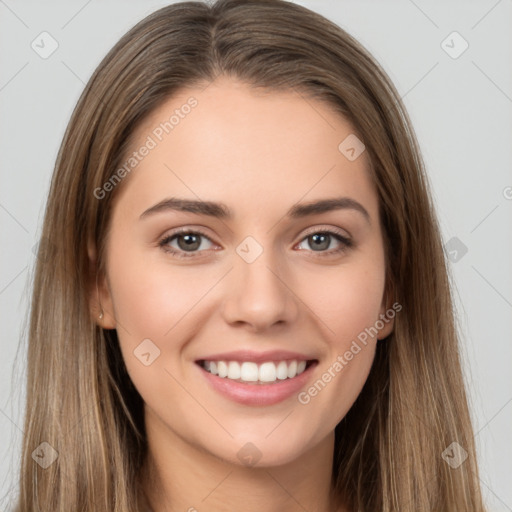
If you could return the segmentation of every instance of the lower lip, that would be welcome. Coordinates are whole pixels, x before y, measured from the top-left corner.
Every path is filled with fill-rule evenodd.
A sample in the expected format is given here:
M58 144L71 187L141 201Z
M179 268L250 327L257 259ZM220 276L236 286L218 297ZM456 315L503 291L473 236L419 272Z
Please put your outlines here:
M235 381L226 377L224 378L212 374L199 365L197 365L204 376L212 387L218 392L229 399L244 405L257 406L263 406L272 405L280 402L299 392L300 389L305 386L314 368L319 363L315 361L299 375L290 379L280 380L267 384L247 384Z

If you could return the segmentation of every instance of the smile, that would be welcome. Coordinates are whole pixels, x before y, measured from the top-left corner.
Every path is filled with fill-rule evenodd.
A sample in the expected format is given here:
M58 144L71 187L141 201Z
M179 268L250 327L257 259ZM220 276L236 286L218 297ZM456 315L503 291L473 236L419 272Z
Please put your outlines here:
M277 361L265 361L258 363L254 361L235 361L226 359L218 360L205 359L196 361L196 367L205 380L206 385L217 394L230 401L249 406L268 406L279 403L296 395L306 386L312 378L314 369L318 364L318 360L302 360L292 359Z
M213 375L244 383L270 383L294 378L302 373L315 361L295 360L285 361L268 361L260 364L250 361L241 362L235 361L209 361L205 360L199 361L200 366Z

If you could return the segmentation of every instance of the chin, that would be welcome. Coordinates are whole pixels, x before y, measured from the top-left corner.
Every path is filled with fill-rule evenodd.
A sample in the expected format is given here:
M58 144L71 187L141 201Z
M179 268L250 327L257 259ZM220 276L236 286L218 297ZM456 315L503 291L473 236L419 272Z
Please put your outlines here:
M229 448L220 452L216 449L213 453L227 462L238 466L259 468L283 466L293 462L302 457L309 447L305 446L304 439L296 440L286 439L281 436L276 435L275 439L265 438L267 434L261 435L243 436L244 441L234 441L234 450ZM300 433L300 428L296 430Z

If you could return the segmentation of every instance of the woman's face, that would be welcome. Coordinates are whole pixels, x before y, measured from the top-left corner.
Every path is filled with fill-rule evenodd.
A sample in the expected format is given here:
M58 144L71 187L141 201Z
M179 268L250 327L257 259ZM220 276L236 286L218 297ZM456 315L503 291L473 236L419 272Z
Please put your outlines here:
M376 191L367 171L368 156L349 123L326 104L292 92L259 92L237 81L222 77L204 89L187 89L169 99L138 127L125 171L114 205L107 247L107 280L100 286L104 328L116 328L129 375L144 400L147 430L238 464L278 465L290 462L327 440L357 398L370 371L377 340L389 335L393 320L381 321L389 305L384 303L385 262ZM102 188L109 194L117 181Z

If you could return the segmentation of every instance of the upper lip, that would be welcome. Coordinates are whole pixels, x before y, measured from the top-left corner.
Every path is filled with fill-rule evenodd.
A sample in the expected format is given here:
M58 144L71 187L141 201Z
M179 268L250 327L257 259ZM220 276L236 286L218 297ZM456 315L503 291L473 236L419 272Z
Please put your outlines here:
M293 360L303 361L315 360L315 358L295 352L284 350L276 350L261 352L257 352L249 350L239 350L237 351L225 352L207 356L201 358L195 361L228 361L251 362L261 363L270 361Z

